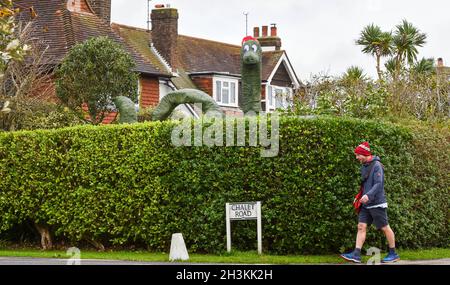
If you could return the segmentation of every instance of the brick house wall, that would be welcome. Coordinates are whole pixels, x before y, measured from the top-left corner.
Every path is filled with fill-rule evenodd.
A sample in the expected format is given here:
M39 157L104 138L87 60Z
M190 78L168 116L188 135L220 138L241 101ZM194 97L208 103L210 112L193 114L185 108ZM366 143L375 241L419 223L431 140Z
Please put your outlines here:
M193 82L198 88L199 89L204 92L211 96L213 95L213 81L212 77L202 77L198 76L200 77L193 77L192 80Z
M141 89L140 98L140 107L145 108L158 105L160 101L159 80L158 78L153 77L141 76L140 79L140 91Z

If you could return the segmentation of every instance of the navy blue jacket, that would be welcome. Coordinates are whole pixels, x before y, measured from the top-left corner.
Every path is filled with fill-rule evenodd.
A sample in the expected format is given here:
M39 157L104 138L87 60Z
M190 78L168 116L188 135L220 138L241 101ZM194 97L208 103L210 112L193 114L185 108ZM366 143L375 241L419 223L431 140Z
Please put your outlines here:
M372 161L366 164L361 167L361 171L362 179L366 176L372 162L375 164L367 180L365 181L363 195L367 195L369 199L368 203L362 206L369 207L374 206L382 204L387 203L386 197L384 189L384 171L378 156L374 156Z

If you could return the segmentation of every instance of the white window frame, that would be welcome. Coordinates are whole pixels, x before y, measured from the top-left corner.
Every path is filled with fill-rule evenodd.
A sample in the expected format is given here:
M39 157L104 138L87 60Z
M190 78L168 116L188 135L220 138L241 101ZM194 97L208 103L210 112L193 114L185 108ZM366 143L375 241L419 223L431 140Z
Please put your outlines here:
M238 79L226 77L220 77L214 76L213 79L213 97L216 102L221 106L232 107L238 107L239 101L239 83ZM221 83L221 91L222 93L225 89L229 91L229 101L231 101L231 92L232 88L231 87L233 83L234 85L235 102L225 103L222 102L222 94L220 94L220 98L217 90L219 80ZM228 88L224 87L223 88L223 83L228 83Z
M286 97L287 96L292 96L293 92L292 88L286 87L282 87L274 85L270 85L268 84L266 88L266 110L270 112L280 108L285 109L289 107L289 102ZM278 91L279 91L284 95L281 102L281 107L277 106L277 102L276 93Z
M138 83L137 94L137 103L135 103L135 108L136 112L139 112L141 107L141 100L142 96L141 91L142 93L142 87L141 85L142 83L140 78L138 78L138 82L137 85Z

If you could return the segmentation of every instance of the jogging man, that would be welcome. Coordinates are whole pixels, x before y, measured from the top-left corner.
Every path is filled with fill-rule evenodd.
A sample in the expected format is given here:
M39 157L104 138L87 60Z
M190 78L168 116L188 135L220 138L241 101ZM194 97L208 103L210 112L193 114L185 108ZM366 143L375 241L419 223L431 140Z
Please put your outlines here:
M361 250L365 241L367 228L373 223L377 229L382 231L385 235L389 244L389 254L381 261L384 263L391 263L401 260L395 249L395 235L388 223L387 210L388 206L384 189L384 170L379 157L372 155L369 143L365 141L354 150L356 157L362 165L361 169L363 193L360 202L362 203L358 218L359 222L355 248L353 252L341 255L345 260L357 263L361 263Z

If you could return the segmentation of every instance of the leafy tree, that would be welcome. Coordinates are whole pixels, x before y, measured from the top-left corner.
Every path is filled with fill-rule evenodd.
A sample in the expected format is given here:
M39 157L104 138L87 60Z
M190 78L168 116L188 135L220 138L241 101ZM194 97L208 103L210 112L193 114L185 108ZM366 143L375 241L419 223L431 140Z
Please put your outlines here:
M357 39L356 44L362 46L363 53L374 55L377 63L376 67L378 76L380 81L382 79L381 62L381 57L388 56L392 54L392 43L393 41L391 32L383 32L380 27L373 24L370 24L363 29L360 35L359 39Z
M80 117L93 124L98 124L102 122L107 113L111 111L111 106L113 106L113 98L119 96L126 96L135 102L137 95L137 89L138 75L133 70L135 66L134 62L130 55L110 39L106 37L100 37L96 38L92 38L85 42L74 46L63 61L61 65L56 72L56 92L58 97L70 108L78 113ZM84 110L87 108L90 118L86 120Z

